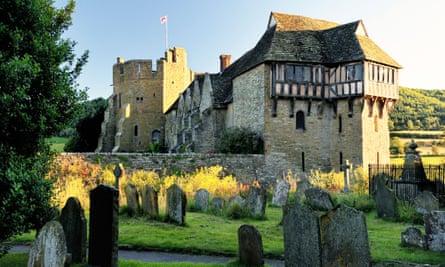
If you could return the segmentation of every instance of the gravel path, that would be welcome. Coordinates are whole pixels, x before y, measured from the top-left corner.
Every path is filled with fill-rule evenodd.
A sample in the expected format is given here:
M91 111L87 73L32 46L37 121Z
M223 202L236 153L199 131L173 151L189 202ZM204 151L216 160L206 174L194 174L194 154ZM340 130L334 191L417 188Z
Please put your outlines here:
M165 252L143 251L119 250L119 258L121 259L134 260L144 262L180 262L203 263L226 263L234 259L233 258L220 256L195 255L187 254ZM30 246L18 245L12 247L10 251L12 253L28 253ZM266 259L266 263L270 266L275 267L280 267L284 266L284 262L279 260L270 260Z

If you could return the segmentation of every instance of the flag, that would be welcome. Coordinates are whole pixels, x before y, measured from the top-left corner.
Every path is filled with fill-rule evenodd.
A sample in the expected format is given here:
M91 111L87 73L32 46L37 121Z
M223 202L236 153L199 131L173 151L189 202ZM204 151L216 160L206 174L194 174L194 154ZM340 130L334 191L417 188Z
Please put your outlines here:
M164 16L160 17L160 23L163 24L167 23L167 18L168 20L167 16Z

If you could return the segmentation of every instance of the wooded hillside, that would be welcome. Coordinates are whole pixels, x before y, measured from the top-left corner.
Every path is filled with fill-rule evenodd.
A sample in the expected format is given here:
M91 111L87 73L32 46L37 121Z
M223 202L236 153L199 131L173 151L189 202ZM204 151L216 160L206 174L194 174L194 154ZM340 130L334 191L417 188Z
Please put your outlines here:
M395 110L390 115L391 122L390 120L389 126L391 130L413 130L417 129L428 130L437 130L445 128L445 90L431 90L415 89L400 87L400 98L396 105Z

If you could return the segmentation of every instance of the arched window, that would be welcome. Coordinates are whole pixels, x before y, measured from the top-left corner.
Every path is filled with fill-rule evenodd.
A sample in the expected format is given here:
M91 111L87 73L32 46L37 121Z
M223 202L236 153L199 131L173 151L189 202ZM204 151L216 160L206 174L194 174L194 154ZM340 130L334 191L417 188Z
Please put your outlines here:
M151 142L154 143L160 143L161 135L160 130L156 129L157 130L153 130L151 134Z
M138 135L138 125L135 125L134 128L134 136L137 137Z
M304 112L300 110L296 114L296 127L297 131L298 129L305 130L305 119Z

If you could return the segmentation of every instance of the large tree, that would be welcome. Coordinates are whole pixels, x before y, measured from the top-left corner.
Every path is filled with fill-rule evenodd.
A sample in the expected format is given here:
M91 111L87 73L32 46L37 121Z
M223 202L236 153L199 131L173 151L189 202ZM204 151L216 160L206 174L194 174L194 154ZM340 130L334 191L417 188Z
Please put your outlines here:
M10 237L33 228L39 228L51 214L51 182L45 178L51 158L44 140L64 128L75 114L79 102L86 95L77 87L76 80L88 57L87 51L77 59L74 53L75 42L61 36L71 23L71 18L75 5L74 1L69 1L64 8L58 9L54 7L54 2L50 0L0 0L0 157L0 253L5 250L4 244Z

